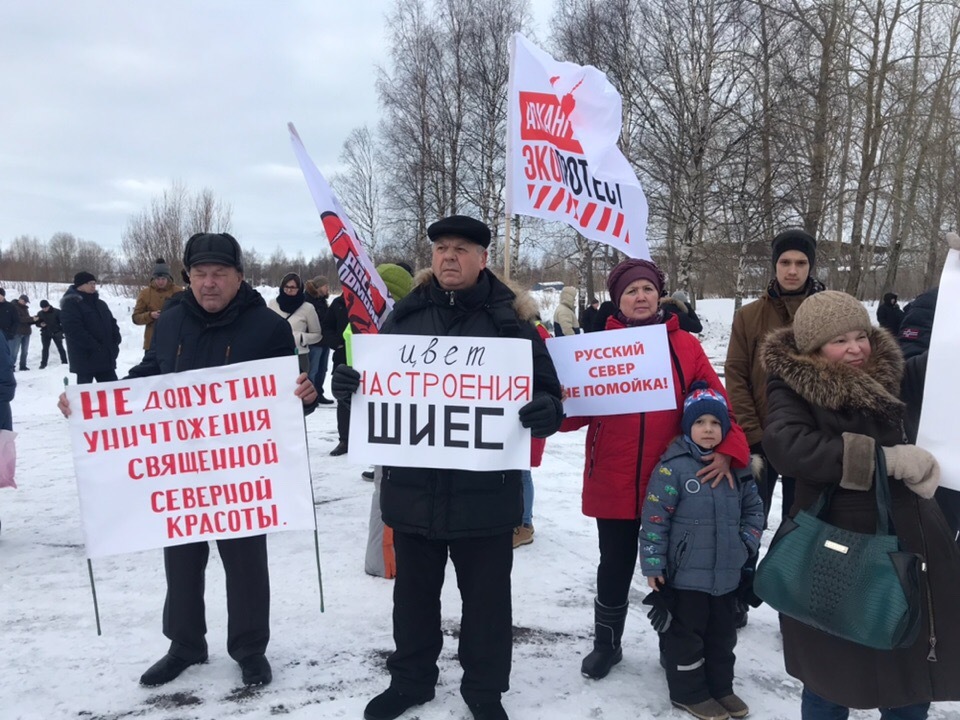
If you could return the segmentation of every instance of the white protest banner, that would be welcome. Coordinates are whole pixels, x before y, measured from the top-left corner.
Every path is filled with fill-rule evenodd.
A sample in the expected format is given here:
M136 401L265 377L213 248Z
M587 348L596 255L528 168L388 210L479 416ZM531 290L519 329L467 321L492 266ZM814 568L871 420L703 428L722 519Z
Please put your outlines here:
M950 249L947 255L941 277L936 305L942 310L935 314L927 362L922 409L917 441L917 445L931 452L939 463L941 473L940 486L960 491L960 445L957 441L955 392L948 390L955 385L956 377L953 366L960 354L960 326L949 311L943 310L957 307L960 302L960 252Z
M622 126L621 98L603 73L591 66L558 62L517 32L512 38L508 109L506 216L518 213L567 223L588 239L605 243L633 258L651 259L646 239L648 206L636 173L617 146Z
M360 388L352 399L349 452L351 461L408 467L455 468L478 471L530 468L530 432L519 424L518 410L532 399L532 353L529 339L367 334L353 336L353 367L361 373Z
M365 251L357 233L336 196L324 177L309 156L293 124L287 123L292 147L318 211L335 260L349 319L354 333L377 332L393 305L393 301L385 284Z
M69 423L87 554L89 558L215 539L227 539L287 530L315 530L315 523L301 401L294 394L299 369L295 355L137 379L67 387L71 411Z
M662 324L650 326L603 331L548 339L546 344L566 394L563 406L566 416L615 415L676 409L676 400L666 327Z

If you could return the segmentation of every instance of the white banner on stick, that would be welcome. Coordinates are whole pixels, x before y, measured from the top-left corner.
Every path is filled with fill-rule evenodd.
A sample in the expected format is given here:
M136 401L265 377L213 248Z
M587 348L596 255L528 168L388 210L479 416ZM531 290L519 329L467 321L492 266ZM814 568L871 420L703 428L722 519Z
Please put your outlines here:
M960 326L949 311L943 310L957 307L960 302L960 251L950 249L947 255L941 277L938 294L937 305L941 310L935 314L927 363L922 410L918 434L917 445L931 452L938 461L941 473L940 485L955 490L960 490L960 445L957 441L955 393L948 390L955 385L956 377L954 364L960 355Z
M301 401L294 394L298 372L297 359L291 356L113 382L67 387L71 411L69 422L87 556L91 558L200 541L235 538L287 530L315 530L315 523Z
M360 388L352 399L349 452L351 461L406 467L455 468L478 471L530 468L530 432L519 424L518 410L532 398L532 353L529 339L370 334L353 336L353 367L362 374Z
M516 213L565 222L590 240L605 243L633 258L650 259L646 236L648 205L635 171L617 146L622 126L621 98L604 74L596 68L557 61L517 32L513 35L508 100L507 176L506 215Z
M565 414L570 417L625 414L676 409L676 400L666 327L662 324L622 329L552 338L546 343L566 395L563 406Z

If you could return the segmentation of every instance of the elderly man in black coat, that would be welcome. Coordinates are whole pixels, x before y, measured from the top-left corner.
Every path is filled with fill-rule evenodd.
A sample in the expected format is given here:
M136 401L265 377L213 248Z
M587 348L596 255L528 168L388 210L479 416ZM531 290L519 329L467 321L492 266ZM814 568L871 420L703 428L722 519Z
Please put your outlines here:
M481 472L452 468L438 469L384 466L380 505L385 524L394 529L397 572L395 584L393 620L396 649L386 662L391 675L390 687L368 703L363 716L367 720L393 720L410 708L433 699L438 678L437 660L442 648L440 598L447 556L453 560L463 604L458 655L464 672L460 692L476 720L506 720L500 696L508 689L512 650L511 574L513 555L513 531L521 522L522 494L520 470ZM436 336L529 338L533 362L533 399L520 410L520 422L537 438L556 433L562 419L561 390L553 363L531 320L537 309L526 295L518 296L485 267L491 230L477 219L453 215L429 226L428 235L433 244L432 272L421 274L412 292L396 304L381 333ZM333 395L347 400L359 385L359 373L345 364L336 367L332 379Z

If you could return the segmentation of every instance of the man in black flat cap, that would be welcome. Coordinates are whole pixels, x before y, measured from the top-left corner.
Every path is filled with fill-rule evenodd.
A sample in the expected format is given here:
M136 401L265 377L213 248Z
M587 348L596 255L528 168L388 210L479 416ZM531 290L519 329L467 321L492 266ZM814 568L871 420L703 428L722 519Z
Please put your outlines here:
M502 720L507 717L500 696L508 689L512 650L511 574L513 529L521 523L522 495L520 471L475 472L456 468L437 469L385 466L382 475L381 509L384 522L394 530L397 573L395 582L393 621L396 650L386 661L392 680L389 688L369 702L364 713L365 720L391 720L434 697L438 674L437 660L442 648L440 597L448 555L453 561L463 603L458 656L464 671L460 691L476 720ZM537 305L525 293L518 296L486 268L490 229L483 223L467 216L452 216L431 224L427 234L433 243L432 273L423 274L418 285L396 305L380 332L414 335L529 338L533 362L533 400L520 410L520 422L539 438L555 433L562 419L559 380L546 348L532 324ZM347 400L359 386L359 373L341 364L332 375L333 394Z
M262 359L294 355L294 341L287 321L269 309L261 296L244 281L242 255L238 241L227 233L197 233L187 241L182 262L188 274L189 287L178 303L170 303L156 319L152 341L140 364L131 369L128 377L143 377ZM266 535L259 535L216 541L226 576L228 618L227 647L230 656L240 664L244 685L265 685L272 681L272 670L264 654L269 640L269 607L270 597ZM209 543L199 542L163 548L167 589L163 612L163 634L171 640L168 652L141 676L141 685L152 687L171 682L190 666L208 660L204 603L204 576L209 553ZM316 404L316 393L305 372L298 376L296 393L308 413ZM69 405L61 395L60 410L69 415Z

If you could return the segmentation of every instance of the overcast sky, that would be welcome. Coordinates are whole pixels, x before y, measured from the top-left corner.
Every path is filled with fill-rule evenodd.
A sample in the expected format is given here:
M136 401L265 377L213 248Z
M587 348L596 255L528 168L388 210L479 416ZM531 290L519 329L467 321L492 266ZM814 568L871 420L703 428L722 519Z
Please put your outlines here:
M312 157L328 178L336 169L342 143L352 128L377 122L375 65L385 63L385 16L393 0L312 0L265 2L237 0L169 0L146 2L91 0L9 0L0 6L0 247L21 234L47 239L59 230L118 249L126 221L177 180L194 192L206 187L233 206L232 227L241 242L267 254L279 245L289 254L316 255L321 240L319 220L291 150L285 123L292 120ZM545 27L551 1L537 0L532 4L540 27Z

